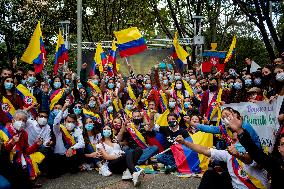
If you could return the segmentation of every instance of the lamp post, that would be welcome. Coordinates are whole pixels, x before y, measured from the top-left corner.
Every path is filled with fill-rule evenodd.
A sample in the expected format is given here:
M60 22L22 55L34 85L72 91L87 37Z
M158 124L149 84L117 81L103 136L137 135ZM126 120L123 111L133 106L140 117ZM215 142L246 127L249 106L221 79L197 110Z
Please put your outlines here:
M77 74L79 77L81 68L82 62L82 0L77 0Z

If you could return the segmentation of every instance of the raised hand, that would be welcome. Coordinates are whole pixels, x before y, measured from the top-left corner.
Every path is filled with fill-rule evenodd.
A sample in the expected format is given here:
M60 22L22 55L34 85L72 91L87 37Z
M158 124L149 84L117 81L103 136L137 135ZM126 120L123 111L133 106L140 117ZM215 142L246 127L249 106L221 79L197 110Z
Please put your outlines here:
M175 140L177 140L175 141L181 144L184 144L185 142L185 140L182 135L178 135Z

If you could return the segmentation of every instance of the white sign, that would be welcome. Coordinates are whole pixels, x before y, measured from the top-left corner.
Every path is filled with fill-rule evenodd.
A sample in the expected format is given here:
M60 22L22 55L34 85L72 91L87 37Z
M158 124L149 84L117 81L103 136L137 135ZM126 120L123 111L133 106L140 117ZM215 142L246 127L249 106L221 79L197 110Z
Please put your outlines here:
M250 102L244 102L238 103L226 104L222 107L230 107L240 112L241 116L242 116L244 121L250 123L257 133L260 139L262 145L264 149L268 149L269 153L270 152L272 151L275 140L276 134L280 126L279 127L278 117L279 113L283 100L283 96L280 96L275 100L270 103L265 101L258 102L254 103Z

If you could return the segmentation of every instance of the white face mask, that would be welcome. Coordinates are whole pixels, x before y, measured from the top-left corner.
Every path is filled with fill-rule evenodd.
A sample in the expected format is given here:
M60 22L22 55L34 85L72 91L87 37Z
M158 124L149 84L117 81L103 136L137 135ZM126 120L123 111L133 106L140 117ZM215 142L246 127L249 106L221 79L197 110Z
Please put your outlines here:
M182 89L182 84L176 84L176 88L178 89Z
M47 119L43 117L42 118L38 118L38 124L42 126L45 126L47 123Z
M24 129L25 125L25 123L21 121L15 121L13 124L14 128L18 131L20 131Z
M276 76L276 80L281 82L284 81L284 72L280 72L282 73L278 73Z
M221 118L222 123L227 127L229 126L229 122L227 118Z
M72 131L75 127L75 124L73 123L66 123L66 128L68 131Z

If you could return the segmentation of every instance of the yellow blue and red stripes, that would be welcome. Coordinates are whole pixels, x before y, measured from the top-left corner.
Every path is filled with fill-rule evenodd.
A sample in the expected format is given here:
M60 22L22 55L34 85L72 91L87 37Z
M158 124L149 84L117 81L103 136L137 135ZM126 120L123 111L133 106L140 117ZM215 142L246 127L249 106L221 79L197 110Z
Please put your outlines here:
M54 66L54 74L57 74L58 68L60 64L63 64L68 61L68 55L67 50L64 43L64 39L63 38L60 30L59 29L59 34L58 36L56 50Z
M140 53L147 49L146 41L137 28L138 27L133 27L119 31L114 32L115 35L117 39L117 46L119 50L119 53L121 57L125 57Z
M176 164L179 172L184 173L199 173L201 172L199 156L198 157L198 153L183 145L179 144L176 144L171 146L172 153L173 153ZM185 140L192 143L193 142L191 137L189 137L185 139Z

